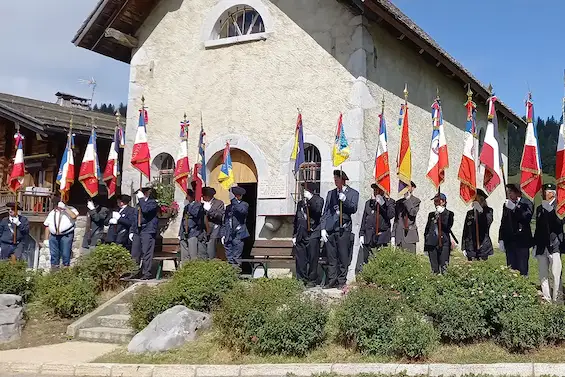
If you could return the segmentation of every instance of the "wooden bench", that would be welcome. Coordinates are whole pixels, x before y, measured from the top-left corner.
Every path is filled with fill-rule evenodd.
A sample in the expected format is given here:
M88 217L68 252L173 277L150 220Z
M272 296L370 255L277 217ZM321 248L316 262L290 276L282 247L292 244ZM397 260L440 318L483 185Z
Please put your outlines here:
M156 279L159 280L162 278L163 266L165 260L172 260L175 265L175 269L179 270L180 254L180 246L178 238L158 238L154 241L156 242L155 247L154 253L153 260L159 262L156 275Z

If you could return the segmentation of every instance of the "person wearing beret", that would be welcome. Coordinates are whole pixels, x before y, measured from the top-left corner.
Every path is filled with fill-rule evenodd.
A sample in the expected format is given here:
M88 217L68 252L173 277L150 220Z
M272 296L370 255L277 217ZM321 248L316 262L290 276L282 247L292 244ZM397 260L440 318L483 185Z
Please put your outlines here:
M328 281L324 288L336 288L341 289L345 287L348 269L351 259L354 241L354 236L352 233L352 217L358 210L359 192L347 185L348 177L346 173L341 170L334 170L333 174L336 188L328 192L325 202L323 215L321 221L321 239L325 244L328 262Z
M1 259L10 259L14 262L17 260L21 260L24 249L24 241L29 233L29 222L26 217L18 214L16 215L16 203L6 203L6 207L9 209L8 216L0 221L0 251ZM21 211L22 207L18 205L17 209Z
M222 228L225 211L225 207L223 201L219 200L214 197L216 190L211 187L202 187L202 203L205 215L204 220L205 228L207 236L205 240L206 248L206 259L210 260L215 258L217 245L221 238L221 228Z
M506 186L507 198L504 205L499 233L499 246L500 250L506 253L507 265L513 269L519 271L521 275L527 276L528 272L529 252L530 247L533 246L533 238L530 224L533 216L533 204L530 200L523 198L520 188L514 184L509 184Z
M221 241L225 248L227 260L233 266L240 270L241 259L244 246L244 240L250 236L246 223L249 207L248 203L242 200L243 195L247 192L244 188L236 186L230 189L230 204L226 207Z
M385 195L384 190L374 183L370 186L373 190L374 198L368 200L365 204L359 235L359 239L361 255L358 257L356 271L360 272L363 265L367 263L369 258L372 254L373 250L388 245L391 240L391 221L395 216L395 201Z
M85 253L88 253L94 249L97 245L99 240L102 240L104 233L104 227L108 219L110 212L108 208L102 205L103 201L101 196L99 194L87 202L88 216L89 222L83 239L82 248L85 249Z
M314 190L313 184L309 182L302 183L303 191L303 199L297 203L293 227L293 249L296 266L296 278L301 281L309 288L316 287L318 278L318 263L320 254L321 222L324 200Z
M138 266L141 264L141 268L133 277L148 281L151 277L151 270L154 253L156 235L158 231L158 205L156 200L155 191L150 187L144 187L136 193L138 201L136 208L136 218L130 229L130 240L132 243L132 257Z
M129 235L129 231L137 219L137 213L135 209L129 205L131 198L130 196L125 194L119 196L117 200L118 207L118 211L113 211L107 222L109 227L106 238L106 242L119 244L129 250L131 250L131 243L128 236Z
M204 210L201 203L195 201L195 194L193 189L188 189L186 197L187 200L184 208L178 236L180 242L181 258L181 265L188 261L198 259L199 239L204 231Z
M487 260L489 256L494 254L493 245L489 234L491 225L493 221L493 209L489 207L486 200L488 196L483 190L477 189L476 193L476 197L472 204L472 209L467 212L464 223L462 238L462 251L469 261L476 260Z
M409 252L416 253L416 246L419 241L419 235L416 221L417 215L419 211L421 200L415 196L413 194L416 185L412 180L410 186L408 186L403 198L396 201L395 210L395 216L392 234L391 244Z
M425 243L424 249L428 254L432 271L436 274L444 274L449 263L451 248L452 248L451 239L451 230L454 223L454 213L446 209L447 199L446 194L439 193L431 199L434 201L435 210L429 213L424 235Z
M542 196L543 198L542 204L537 207L536 212L536 227L534 237L534 242L533 253L538 261L539 274L540 284L544 299L548 301L556 301L560 295L562 266L560 248L563 238L563 228L564 222L556 215L556 186L550 183L543 186ZM551 272L553 279L552 293L550 291L549 281L548 277Z

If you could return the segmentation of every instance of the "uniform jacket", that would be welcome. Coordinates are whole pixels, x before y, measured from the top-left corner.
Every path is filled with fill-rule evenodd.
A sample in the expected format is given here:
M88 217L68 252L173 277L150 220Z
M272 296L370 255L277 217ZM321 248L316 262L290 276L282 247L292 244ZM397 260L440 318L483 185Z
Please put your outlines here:
M555 253L560 251L560 246L563 236L563 226L564 222L557 217L555 210L556 202L555 199L551 205L553 209L549 212L544 209L542 205L538 206L536 210L536 227L534 237L534 246L536 246L536 255L543 255L547 247L549 253Z
M475 212L473 209L468 211L466 215L463 229L461 250L466 250L468 257L475 257L491 255L493 254L493 245L489 235L490 227L493 221L493 209L487 206L483 208L483 213L478 213L477 220L478 224L479 242L480 247L477 251L476 239L477 241L476 229Z
M454 213L445 208L444 213L438 214L434 211L429 213L424 235L425 241L425 251L433 250L435 248L439 245L439 237L441 236L442 246L447 245L451 246L451 238L450 234L454 221ZM439 224L441 221L441 235L439 234Z
M325 229L329 234L340 230L340 216L339 212L340 208L340 202L337 188L328 192L321 221L321 229ZM341 207L343 212L342 217L342 225L344 230L351 231L352 229L352 223L351 216L357 212L359 197L358 191L348 186L347 186L344 191L346 198L342 203Z
M198 202L194 201L185 206L184 209L178 236L186 240L194 237L199 237L204 230L204 210L202 204Z
M512 244L526 248L533 246L533 240L530 223L533 215L533 206L532 202L525 198L520 198L514 210L510 210L504 205L499 233L499 241L503 241L506 246Z
M393 234L395 238L395 242L399 244L403 241L409 244L414 244L419 242L419 235L416 220L417 215L419 211L421 200L415 196L411 196L407 199L403 198L396 201L395 212L395 219L393 229Z
M137 218L137 210L129 205L120 210L120 217L115 225L109 225L106 242L119 244L125 246L129 243L129 238L130 229L136 224ZM110 215L108 221L111 217Z
M225 211L225 207L223 201L213 198L211 202L211 207L209 211L205 211L205 218L208 222L209 228L208 235L210 239L216 239L221 238L221 230L223 223Z
M380 205L378 214L379 218L379 228L377 233L376 230L376 210L377 204L375 199L368 200L365 204L359 235L364 237L366 244L373 246L390 243L391 237L391 220L394 219L395 213L395 200L388 198L384 198L385 202L381 207Z
M314 194L310 200L302 200L297 203L296 212L294 219L293 237L295 237L298 241L303 239L316 238L321 238L321 220L324 204L324 200L319 195ZM309 217L310 227L310 233L308 233L308 221L307 217Z
M9 217L6 217L0 221L0 242L4 243L13 244L13 232L15 225L9 221ZM18 218L21 223L17 228L16 244L18 244L26 238L29 233L29 222L27 218L18 214Z
M100 206L96 206L95 210L88 210L88 215L90 218L90 229L87 229L85 235L83 239L82 247L87 248L90 246L97 246L98 240L102 239L105 225L109 214L108 208Z
M158 205L155 199L144 199L139 200L137 205L135 209L135 220L131 228L131 233L140 234L156 234L158 230L158 219L157 215L158 211ZM139 211L141 211L141 227L138 226L139 216Z
M249 207L248 203L232 198L230 204L226 207L224 219L224 224L222 228L222 236L226 237L226 240L231 239L244 239L250 236L246 224L246 220Z

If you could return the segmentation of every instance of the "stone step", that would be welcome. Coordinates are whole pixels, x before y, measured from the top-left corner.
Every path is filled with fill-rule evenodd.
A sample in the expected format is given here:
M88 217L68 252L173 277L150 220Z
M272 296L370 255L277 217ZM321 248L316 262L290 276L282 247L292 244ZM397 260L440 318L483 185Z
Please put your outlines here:
M100 316L96 319L98 320L98 324L102 327L117 328L130 329L129 321L131 316L127 314L115 314L113 315Z
M96 342L112 343L123 344L128 343L132 339L136 332L132 329L124 329L105 327L93 327L91 328L83 328L78 331L78 339Z
M125 315L129 315L129 313L130 307L128 303L115 304L116 314Z

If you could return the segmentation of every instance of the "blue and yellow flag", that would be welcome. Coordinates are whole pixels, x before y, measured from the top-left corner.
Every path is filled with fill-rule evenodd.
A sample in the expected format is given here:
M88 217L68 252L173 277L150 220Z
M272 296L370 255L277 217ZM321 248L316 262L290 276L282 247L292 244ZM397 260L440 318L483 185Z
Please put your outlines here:
M294 173L296 174L299 170L301 165L305 162L304 147L303 127L301 114L299 112L295 131L295 135L293 148L290 159L295 161Z
M223 155L223 162L218 176L218 180L221 185L225 190L229 190L233 186L235 182L230 152L230 148L229 143L226 144Z
M335 139L332 156L334 166L339 166L349 158L350 152L349 145L347 139L345 135L343 123L342 118L342 114L340 113L336 132Z

